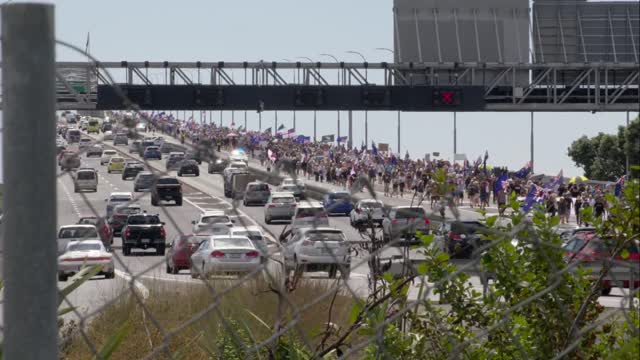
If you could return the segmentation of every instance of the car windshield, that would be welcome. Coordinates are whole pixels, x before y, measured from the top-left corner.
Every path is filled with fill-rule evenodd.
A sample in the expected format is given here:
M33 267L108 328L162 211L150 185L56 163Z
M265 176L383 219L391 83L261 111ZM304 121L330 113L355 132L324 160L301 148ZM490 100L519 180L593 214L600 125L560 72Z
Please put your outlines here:
M130 215L140 213L141 211L142 210L138 207L119 207L121 208L117 208L116 212L120 214Z
M285 191L295 192L299 190L299 188L295 185L286 185L281 187L282 190Z
M188 243L192 245L197 245L201 243L203 241L208 239L210 237L208 236L197 235L195 236L189 236L187 239Z
M113 163L120 163L124 162L124 159L120 158L112 158L111 161Z
M315 241L344 241L344 236L342 232L338 231L314 230L309 231L304 235L307 239Z
M335 200L349 200L350 196L350 194L346 193L333 193L329 195L330 199Z
M295 203L295 198L291 197L274 197L272 200L273 203L280 204L288 204Z
M77 173L77 179L80 180L91 180L95 179L95 173L92 171L82 171Z
M107 150L102 153L105 155L115 155L116 153L115 151L111 150Z
M361 205L362 208L371 209L375 209L382 208L382 204L379 202L362 202Z
M425 209L421 208L401 208L399 209L398 209L396 214L396 218L402 219L409 218L422 218L426 217Z
M266 184L252 184L254 185L249 185L249 191L268 191L269 189L268 185Z
M217 215L215 216L206 216L201 219L201 223L208 224L213 224L226 223L230 222L230 220L228 216L224 215Z
M485 226L480 223L476 222L455 222L451 224L451 232L455 234L463 234L468 235L475 234L478 230L482 230L486 228Z
M126 202L132 200L130 197L113 197L110 202Z
M100 244L96 243L80 243L78 244L70 244L67 249L67 251L71 252L72 251L79 251L83 252L95 250L101 250L101 248Z
M158 184L162 184L164 185L168 184L173 185L178 185L180 184L178 180L174 178L161 178L159 179L158 180Z
M326 214L323 208L312 208L308 207L310 208L298 208L298 210L296 216L299 217L312 217Z
M251 240L256 241L260 241L264 240L262 234L258 231L243 230L241 231L234 231L233 235L236 236L242 236L247 237Z
M90 217L86 218L81 218L78 223L81 224L93 225L97 225L99 221L98 222L98 218L93 217Z
M128 217L127 223L131 225L147 225L160 224L160 219L156 216L152 216L146 215L148 216L140 215L142 216L134 215Z
M244 247L253 247L251 242L248 239L244 238L222 238L220 239L215 239L214 242L214 247L217 248L223 248Z
M61 229L59 233L58 238L62 239L71 238L94 238L98 236L97 232L95 227L70 227Z

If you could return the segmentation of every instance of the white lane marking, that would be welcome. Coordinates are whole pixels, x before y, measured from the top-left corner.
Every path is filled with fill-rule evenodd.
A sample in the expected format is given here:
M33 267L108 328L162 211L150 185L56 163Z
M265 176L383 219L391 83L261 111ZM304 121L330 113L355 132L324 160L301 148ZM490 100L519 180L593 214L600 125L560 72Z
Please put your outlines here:
M149 291L146 286L143 285L143 284L136 280L134 280L133 283L134 287L139 291L145 301L147 299L149 295ZM125 281L130 282L132 281L132 277L123 271L118 269L114 269L115 275L124 279ZM143 278L144 276L140 277Z
M76 202L73 198L70 192L65 185L59 178L58 181L62 187L63 190L66 196L70 202L75 212L78 217L81 217L81 212L80 214L79 208Z

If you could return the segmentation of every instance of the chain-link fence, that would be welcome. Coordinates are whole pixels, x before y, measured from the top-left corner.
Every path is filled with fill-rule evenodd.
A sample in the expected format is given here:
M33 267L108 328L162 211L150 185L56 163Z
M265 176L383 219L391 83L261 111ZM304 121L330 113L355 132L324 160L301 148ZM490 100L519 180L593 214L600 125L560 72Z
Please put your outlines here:
M445 170L433 170L434 187L427 192L412 191L408 199L382 198L374 183L362 176L340 193L336 188L309 179L283 161L267 161L269 170L248 154L240 162L222 138L191 142L161 131L148 115L131 102L129 112L106 112L98 123L112 122L114 141L106 140L107 130L80 136L90 141L60 146L56 184L59 226L95 224L94 236L105 249L73 248L92 242L79 235L58 258L59 299L47 299L58 304L58 357L75 359L96 358L281 359L308 358L458 359L511 358L523 359L572 358L624 358L638 353L638 324L637 285L640 249L638 243L638 183L629 180L625 196L609 199L608 218L598 218L588 212L582 215L594 227L581 236L579 230L558 232L558 220L537 209L523 212L521 203L513 197L502 217L464 212L456 207ZM82 192L80 173L83 168L98 168L96 193ZM193 165L198 177L178 177L180 190L169 195L168 179L176 179L170 158L176 156L179 175ZM270 193L268 205L257 207L247 204L252 185L261 190L266 183ZM143 176L137 175L132 185L119 170L149 173L149 192L132 192ZM284 217L293 219L273 225L274 209L290 206ZM130 191L133 195L105 211L117 194ZM157 145L163 161L151 160L149 147ZM99 60L64 41L57 44L76 50L98 64ZM19 269L8 269L10 274L39 266L26 260ZM58 133L69 132L70 124L59 123ZM192 161L183 159L178 152L191 153ZM239 133L230 144L243 145ZM101 158L90 159L89 152L99 151ZM24 179L24 184L38 184L40 179ZM330 216L338 212L349 213L349 218ZM221 175L208 173L220 164ZM612 290L618 297L599 298ZM127 146L114 145L121 137ZM165 197L175 200L176 205L164 202ZM225 138L231 132L217 129ZM41 154L49 162L53 154ZM106 73L116 90L118 84ZM125 162L143 164L141 169Z

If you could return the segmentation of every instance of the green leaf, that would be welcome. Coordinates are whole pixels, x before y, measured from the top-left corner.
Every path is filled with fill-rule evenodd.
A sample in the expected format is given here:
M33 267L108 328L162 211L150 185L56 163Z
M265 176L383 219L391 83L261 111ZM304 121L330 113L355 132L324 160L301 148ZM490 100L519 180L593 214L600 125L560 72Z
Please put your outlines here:
M490 227L493 227L495 224L498 218L497 216L493 216L486 219L486 225Z
M428 235L424 235L419 237L424 247L429 247L432 243L435 237L435 235L434 234L430 234Z
M383 275L383 279L388 283L392 283L394 279L394 277L391 273L385 272Z
M64 298L68 296L72 292L85 282L98 274L102 269L102 265L98 265L91 267L84 267L75 275L70 279L71 283L59 291L58 307L60 306Z
M450 258L448 254L442 252L437 254L435 260L438 262L442 263L447 262Z
M94 359L99 359L106 360L110 358L113 353L123 341L125 337L127 337L133 328L132 324L128 321L124 321L126 322L113 334L108 338L106 343L102 347Z
M347 322L351 325L354 324L357 319L358 315L362 312L362 308L359 302L360 301L355 301L352 306L349 317L349 321Z
M623 249L620 253L620 255L622 258L623 259L628 259L630 255L629 251L627 249Z
M418 265L417 270L418 274L423 275L425 275L428 271L428 266L426 263L422 263Z

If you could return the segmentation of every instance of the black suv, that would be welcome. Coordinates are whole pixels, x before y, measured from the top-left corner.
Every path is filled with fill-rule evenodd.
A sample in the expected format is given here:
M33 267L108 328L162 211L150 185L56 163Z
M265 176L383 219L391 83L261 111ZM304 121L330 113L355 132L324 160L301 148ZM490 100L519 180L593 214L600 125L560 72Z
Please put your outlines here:
M127 164L126 162L124 169L122 173L122 180L125 180L136 177L138 173L144 171L144 165L140 163L134 162L128 162Z
M198 163L194 160L184 160L179 163L179 168L177 174L177 175L181 177L185 174L191 174L195 176L199 176L199 170Z
M168 201L175 201L177 206L182 206L182 188L180 183L177 178L169 176L162 176L154 183L151 189L151 204L154 206L158 206L159 202L163 200Z
M160 219L158 215L142 214L128 215L127 221L122 230L123 255L129 256L133 248L142 249L155 248L157 255L165 255L165 249L166 232L164 228L164 223Z

